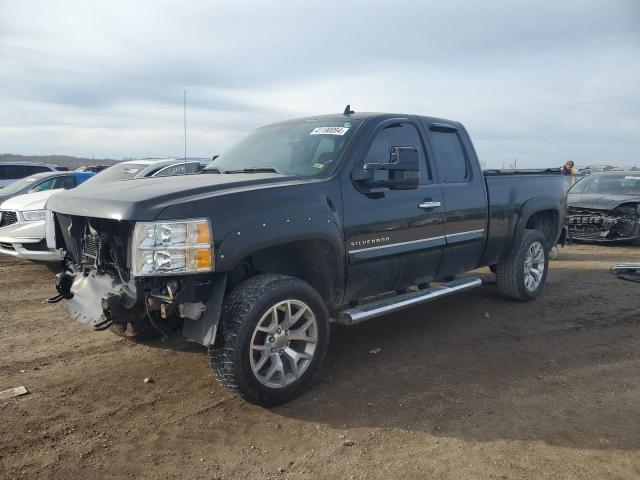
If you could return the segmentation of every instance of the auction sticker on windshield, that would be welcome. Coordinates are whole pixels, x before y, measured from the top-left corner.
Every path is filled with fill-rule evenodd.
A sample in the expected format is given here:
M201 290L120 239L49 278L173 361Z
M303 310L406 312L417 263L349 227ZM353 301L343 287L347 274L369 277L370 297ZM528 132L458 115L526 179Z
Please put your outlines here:
M338 135L343 136L350 128L342 127L318 127L313 129L310 133L310 135Z

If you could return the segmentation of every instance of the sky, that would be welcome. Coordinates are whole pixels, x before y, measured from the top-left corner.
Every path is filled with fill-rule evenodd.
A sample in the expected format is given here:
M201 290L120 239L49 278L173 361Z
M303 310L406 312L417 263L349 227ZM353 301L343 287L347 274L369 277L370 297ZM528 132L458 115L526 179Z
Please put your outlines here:
M187 155L205 157L217 154L260 125L294 117L341 112L348 103L357 111L378 111L438 116L461 121L468 129L484 166L497 169L516 160L519 168L558 166L571 158L578 164L640 165L640 0L371 1L189 1L0 0L0 152L29 155L60 154L101 158L126 158L183 155L183 90L187 92Z

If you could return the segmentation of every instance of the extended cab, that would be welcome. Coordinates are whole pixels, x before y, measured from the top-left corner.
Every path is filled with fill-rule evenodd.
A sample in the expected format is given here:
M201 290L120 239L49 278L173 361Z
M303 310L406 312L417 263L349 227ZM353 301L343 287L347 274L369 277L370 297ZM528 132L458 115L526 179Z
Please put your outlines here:
M459 123L420 115L346 113L299 119L260 128L213 161L201 175L135 180L101 185L97 191L82 187L51 198L47 207L54 212L57 239L67 252L63 273L56 278L57 296L50 301L61 301L67 315L98 330L110 329L118 334L135 337L178 330L187 337L207 347L215 375L224 386L252 402L271 406L293 398L312 382L328 348L330 319L349 325L481 285L480 278L459 275L485 265L495 270L498 290L508 298L531 301L543 290L548 268L548 250L562 234L565 211L564 180L558 171L483 173L465 128Z

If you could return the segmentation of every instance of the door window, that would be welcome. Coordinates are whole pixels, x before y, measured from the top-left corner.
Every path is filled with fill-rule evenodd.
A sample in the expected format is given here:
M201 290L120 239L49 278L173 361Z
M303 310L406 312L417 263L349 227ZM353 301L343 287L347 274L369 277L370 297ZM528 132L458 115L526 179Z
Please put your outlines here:
M46 180L36 185L29 190L30 193L44 191L52 189L55 181L55 177L50 179Z
M420 158L420 172L421 182L424 183L431 180L431 174L428 168L422 142L419 133L415 126L409 123L393 123L383 128L377 132L373 140L365 157L364 163L390 163L390 153L392 147L413 147L418 150Z
M71 176L62 176L56 178L54 182L53 189L73 189L76 185L75 179Z
M195 174L201 171L203 168L199 162L189 162L191 163L187 163L186 169L186 173L189 174Z
M431 142L435 156L436 161L441 179L444 183L454 183L467 181L470 175L468 162L458 135L456 132L451 132L431 131Z
M154 177L163 177L172 176L185 175L186 171L185 163L179 163L181 164L176 164L165 167L159 170L157 173L153 174Z

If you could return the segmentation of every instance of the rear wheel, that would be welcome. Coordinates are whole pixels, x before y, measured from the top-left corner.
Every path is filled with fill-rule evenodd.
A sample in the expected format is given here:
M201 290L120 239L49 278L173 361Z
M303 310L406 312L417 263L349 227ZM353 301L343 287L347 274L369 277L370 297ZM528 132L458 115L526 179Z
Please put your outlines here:
M329 338L329 323L327 310L321 297L308 283L293 277L275 274L265 274L250 278L234 289L225 301L218 333L215 343L209 347L209 355L213 371L221 384L232 392L253 403L269 406L280 404L299 396L314 380L327 350Z
M496 265L496 283L501 294L510 298L522 301L527 301L536 298L542 290L546 281L549 257L547 241L541 232L534 230L525 230L520 244L516 252L506 261Z

